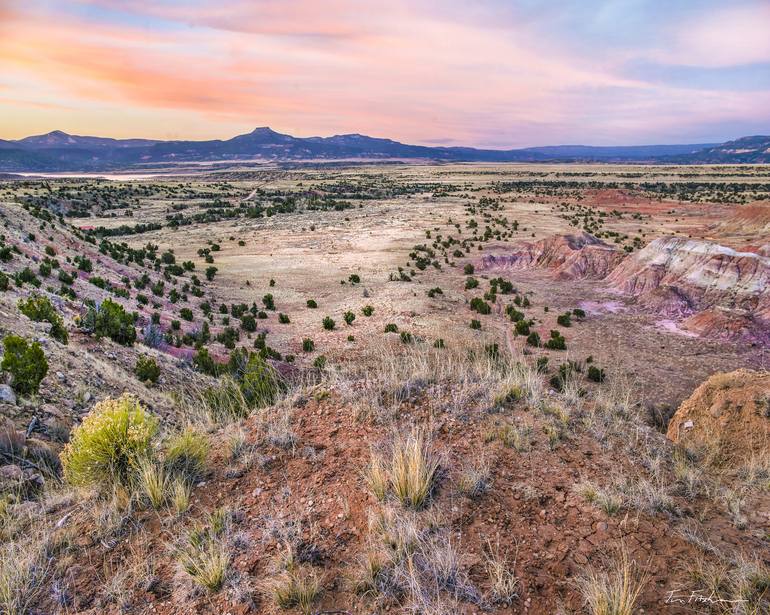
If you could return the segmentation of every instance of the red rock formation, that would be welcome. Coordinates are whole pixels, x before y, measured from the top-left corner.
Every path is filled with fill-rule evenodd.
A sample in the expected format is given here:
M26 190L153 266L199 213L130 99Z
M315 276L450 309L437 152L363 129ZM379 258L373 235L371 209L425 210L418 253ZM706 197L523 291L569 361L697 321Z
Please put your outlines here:
M482 259L481 269L525 269L533 267L552 269L558 277L565 279L587 278L600 279L606 276L624 257L624 253L587 233L582 233L575 235L554 236L540 241L523 243L517 251L503 256L488 255Z
M642 249L629 255L586 233L574 235L556 236L539 241L523 243L516 251L505 255L492 255L483 257L480 270L541 268L550 270L561 279L604 279L612 289L635 299L636 305L646 311L677 322L682 330L713 338L754 343L770 343L770 257L753 252L740 252L709 241L670 237L656 239Z

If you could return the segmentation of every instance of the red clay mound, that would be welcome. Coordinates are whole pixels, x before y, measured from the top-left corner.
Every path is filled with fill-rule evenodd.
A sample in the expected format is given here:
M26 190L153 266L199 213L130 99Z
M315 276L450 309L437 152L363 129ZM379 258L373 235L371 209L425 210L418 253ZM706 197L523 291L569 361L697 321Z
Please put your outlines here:
M733 372L715 374L698 387L690 397L683 402L669 423L667 435L672 441L692 447L705 446L714 447L721 461L728 463L741 463L764 456L770 455L770 373L742 369Z
M552 270L556 276L565 279L581 279L585 278L598 279L604 278L624 257L624 253L587 233L554 236L535 242L523 243L517 251L506 255L490 255L482 258L481 269L524 269L536 267Z

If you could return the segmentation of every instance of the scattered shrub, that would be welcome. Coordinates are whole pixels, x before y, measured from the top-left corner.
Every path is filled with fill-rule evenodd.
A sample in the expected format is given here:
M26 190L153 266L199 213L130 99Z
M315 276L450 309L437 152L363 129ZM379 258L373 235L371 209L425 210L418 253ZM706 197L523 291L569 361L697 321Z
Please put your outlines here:
M90 307L81 322L81 327L86 331L94 334L97 338L108 337L117 343L129 346L133 344L136 339L136 330L134 326L134 319L132 315L126 312L122 305L106 298L98 307Z
M323 318L322 324L324 329L329 330L334 330L336 325L335 321L334 321L331 317L327 316Z
M289 317L288 315L283 313L279 313L278 318L280 324L288 324L291 322Z
M529 346L539 347L541 342L540 337L538 333L533 331L528 336L526 342Z
M308 299L310 300L307 300L307 307L312 309L316 309L318 306L316 301L312 299Z
M304 352L311 352L313 351L315 347L314 342L312 339L308 338L304 338L302 342L302 348Z
M147 356L140 356L137 360L135 367L134 372L138 379L143 382L149 382L153 384L157 383L160 375L160 369L154 358Z
M11 386L18 393L24 395L37 393L41 382L48 372L48 365L43 351L39 343L35 341L30 343L20 336L10 335L4 338L3 342L4 348L3 358L0 368L11 375Z
M545 343L545 347L552 350L566 350L566 342L565 338L561 335L559 331L551 330L550 335L550 339Z
M604 382L606 376L604 370L595 366L596 365L591 365L588 367L587 376L588 380L599 383Z
M367 305L362 308L362 314L366 317L371 317L374 312L374 307L370 305Z
M39 295L32 295L26 301L20 300L18 304L19 310L26 316L32 320L38 322L48 322L51 326L50 332L52 337L65 345L68 341L68 334L63 321L53 305L47 297Z
M398 332L398 328L396 324L394 323L389 323L385 325L385 330L384 328L385 333L394 333Z
M356 317L354 313L351 311L346 311L343 317L346 324L350 326L354 321Z

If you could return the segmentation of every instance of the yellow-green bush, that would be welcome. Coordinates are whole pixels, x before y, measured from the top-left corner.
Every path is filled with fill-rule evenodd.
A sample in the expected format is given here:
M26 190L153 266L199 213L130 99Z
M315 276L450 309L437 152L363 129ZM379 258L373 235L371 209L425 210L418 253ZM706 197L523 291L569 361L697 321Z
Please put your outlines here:
M128 394L116 399L107 399L95 405L79 427L74 429L70 441L62 452L61 458L65 480L72 485L106 487L116 484L126 485L131 481L142 459L150 454L152 442L158 431L158 420L144 409L136 399Z
M170 472L188 477L194 480L204 474L209 450L209 442L205 435L189 427L183 431L171 437L165 445L165 456L166 464Z

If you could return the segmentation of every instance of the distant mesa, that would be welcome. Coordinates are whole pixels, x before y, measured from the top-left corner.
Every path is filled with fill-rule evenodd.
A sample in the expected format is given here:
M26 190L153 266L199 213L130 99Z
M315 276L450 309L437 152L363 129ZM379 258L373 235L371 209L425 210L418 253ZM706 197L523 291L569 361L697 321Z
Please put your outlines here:
M605 147L601 146L565 145L502 150L456 147L411 145L385 138L376 138L356 133L321 137L300 138L277 132L268 127L259 127L248 133L225 140L190 141L184 140L163 141L143 139L118 139L72 135L59 130L17 140L0 140L0 172L90 172L129 169L137 165L157 165L204 161L209 162L268 161L288 162L302 160L385 160L451 162L610 162L688 164L713 163L757 163L770 162L770 137L759 136L747 137L726 143Z

